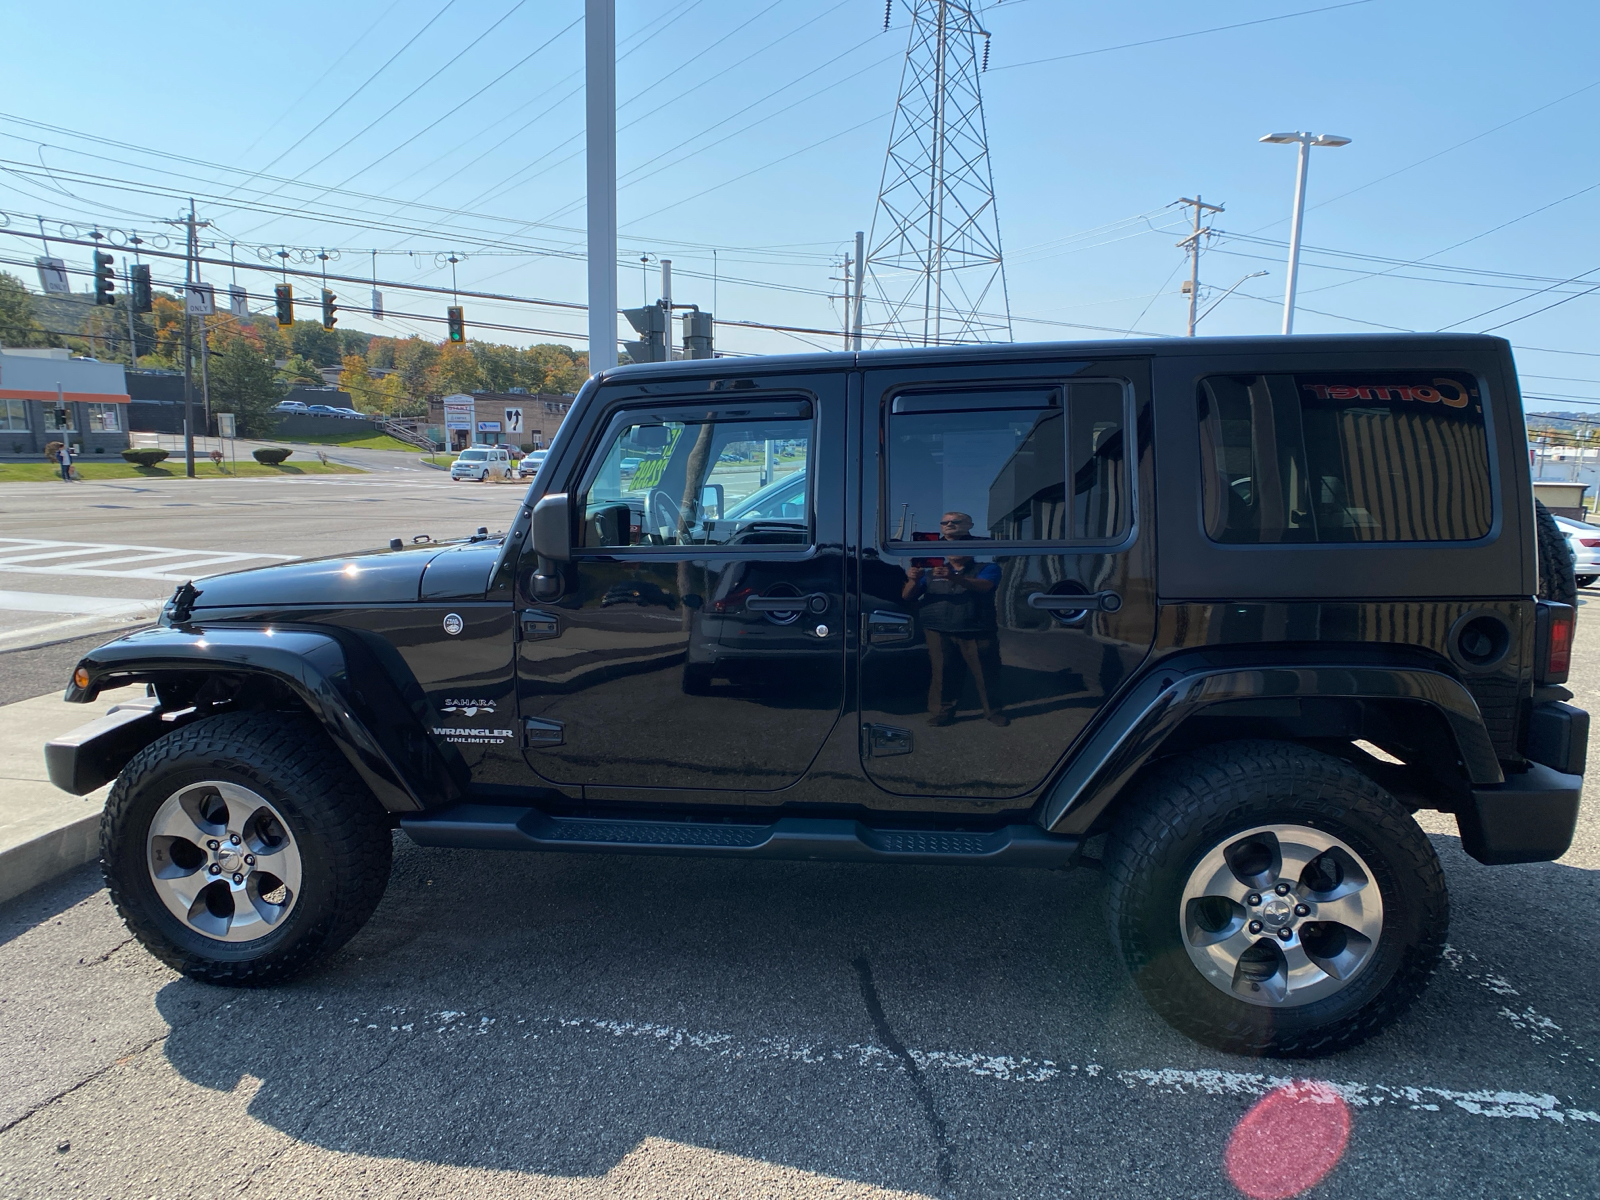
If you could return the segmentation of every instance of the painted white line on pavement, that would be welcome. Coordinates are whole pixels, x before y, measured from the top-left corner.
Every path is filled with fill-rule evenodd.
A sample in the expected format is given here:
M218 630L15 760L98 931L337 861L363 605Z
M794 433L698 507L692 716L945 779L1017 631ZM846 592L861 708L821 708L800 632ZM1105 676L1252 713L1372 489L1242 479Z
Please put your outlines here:
M357 1032L446 1039L502 1035L523 1040L545 1037L596 1035L633 1040L664 1053L693 1052L733 1059L811 1064L840 1064L850 1068L883 1071L900 1069L900 1060L892 1051L868 1042L834 1048L781 1036L745 1040L728 1033L700 1031L654 1023L581 1018L474 1015L462 1010L417 1011L387 1005L371 1017L363 1014L347 1018ZM1102 1079L1171 1096L1254 1099L1301 1079L1248 1072L1167 1068L1114 1069L1098 1063L1061 1063L1042 1057L962 1051L910 1049L906 1051L921 1070L951 1071L1004 1083L1027 1085ZM1569 1106L1553 1095L1494 1088L1461 1090L1433 1086L1316 1080L1336 1091L1351 1107L1404 1109L1410 1111L1491 1118L1547 1121L1561 1127L1600 1126L1600 1112Z
M0 590L0 610L22 612L35 612L59 614L86 614L119 615L143 612L153 603L158 607L162 601L147 601L118 598L91 597L65 594Z
M1597 1061L1586 1047L1568 1034L1554 1021L1524 1002L1520 1012L1502 1002L1496 1014L1506 1020L1518 1031L1527 1035L1537 1044L1554 1041L1569 1047L1560 1057L1571 1058L1575 1053L1593 1065ZM1521 993L1503 976L1483 968L1482 960L1475 954L1447 944L1443 951L1444 960L1449 967L1462 973L1465 977L1498 997L1521 997ZM1467 967L1468 958L1481 969L1474 970Z
M299 556L261 552L215 551L109 543L92 543L0 537L0 572L82 577L176 581L217 573L221 569L252 561L290 562ZM56 558L46 565L36 560ZM83 556L100 555L85 561ZM125 563L119 570L110 568ZM74 561L60 561L69 556Z

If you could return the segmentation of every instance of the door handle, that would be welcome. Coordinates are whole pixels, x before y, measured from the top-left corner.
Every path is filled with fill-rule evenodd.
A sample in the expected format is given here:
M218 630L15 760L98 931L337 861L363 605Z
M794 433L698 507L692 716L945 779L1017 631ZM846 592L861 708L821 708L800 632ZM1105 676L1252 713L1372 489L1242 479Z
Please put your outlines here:
M520 622L523 640L537 640L558 637L561 631L559 618L554 614L543 610L527 609L521 613Z
M1027 602L1030 607L1058 613L1067 612L1097 611L1112 613L1119 611L1123 602L1119 594L1113 591L1103 591L1098 593L1083 595L1038 593L1030 595Z
M870 645L887 645L911 640L913 633L913 618L908 614L886 611L872 611L865 617L866 639Z
M757 596L747 597L743 603L748 611L768 613L796 613L808 610L812 613L820 615L828 610L829 602L826 593L814 593L804 596Z

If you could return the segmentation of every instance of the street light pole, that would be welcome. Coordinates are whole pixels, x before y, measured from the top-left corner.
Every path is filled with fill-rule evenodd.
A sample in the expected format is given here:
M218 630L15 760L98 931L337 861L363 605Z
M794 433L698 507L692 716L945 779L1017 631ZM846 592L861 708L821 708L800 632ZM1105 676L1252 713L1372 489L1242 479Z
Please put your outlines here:
M588 330L589 368L593 374L617 366L617 237L616 170L615 0L585 0L586 83Z
M1277 144L1298 144L1299 150L1295 199L1291 233L1282 330L1283 335L1292 334L1305 197L1310 147L1315 146L1337 147L1350 144L1351 139L1336 135L1297 132L1265 135L1259 141Z

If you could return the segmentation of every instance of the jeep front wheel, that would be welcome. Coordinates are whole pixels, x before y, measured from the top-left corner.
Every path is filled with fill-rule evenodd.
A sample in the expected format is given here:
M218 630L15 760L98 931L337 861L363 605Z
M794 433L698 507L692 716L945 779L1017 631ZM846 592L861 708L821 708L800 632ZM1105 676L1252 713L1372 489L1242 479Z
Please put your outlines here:
M333 745L310 721L282 714L231 713L181 727L149 746L129 763L112 789L100 827L103 868L113 902L132 932L155 957L194 979L237 986L266 985L287 979L346 942L369 917L386 888L392 844L385 813Z
M1208 1045L1241 1054L1310 1057L1342 1050L1372 1036L1398 1018L1421 992L1440 958L1448 924L1448 900L1441 868L1428 839L1402 806L1356 768L1332 756L1289 743L1237 742L1208 748L1159 766L1122 817L1107 849L1111 929L1139 989L1153 1008L1178 1030Z

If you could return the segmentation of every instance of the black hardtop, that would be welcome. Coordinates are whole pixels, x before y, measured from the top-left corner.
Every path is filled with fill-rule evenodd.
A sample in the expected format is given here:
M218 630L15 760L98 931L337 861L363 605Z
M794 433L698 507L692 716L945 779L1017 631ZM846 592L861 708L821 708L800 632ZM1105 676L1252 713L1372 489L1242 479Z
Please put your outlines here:
M962 367L985 363L999 364L1057 359L1065 361L1105 361L1111 359L1210 356L1270 356L1273 367L1295 357L1355 353L1429 357L1472 352L1501 354L1510 362L1511 344L1501 337L1463 333L1382 333L1351 335L1273 335L1234 337L1161 337L1074 341L1046 341L845 351L628 364L605 371L597 379L638 384L657 378L675 381L687 373L716 379L854 369L901 368L909 365Z

